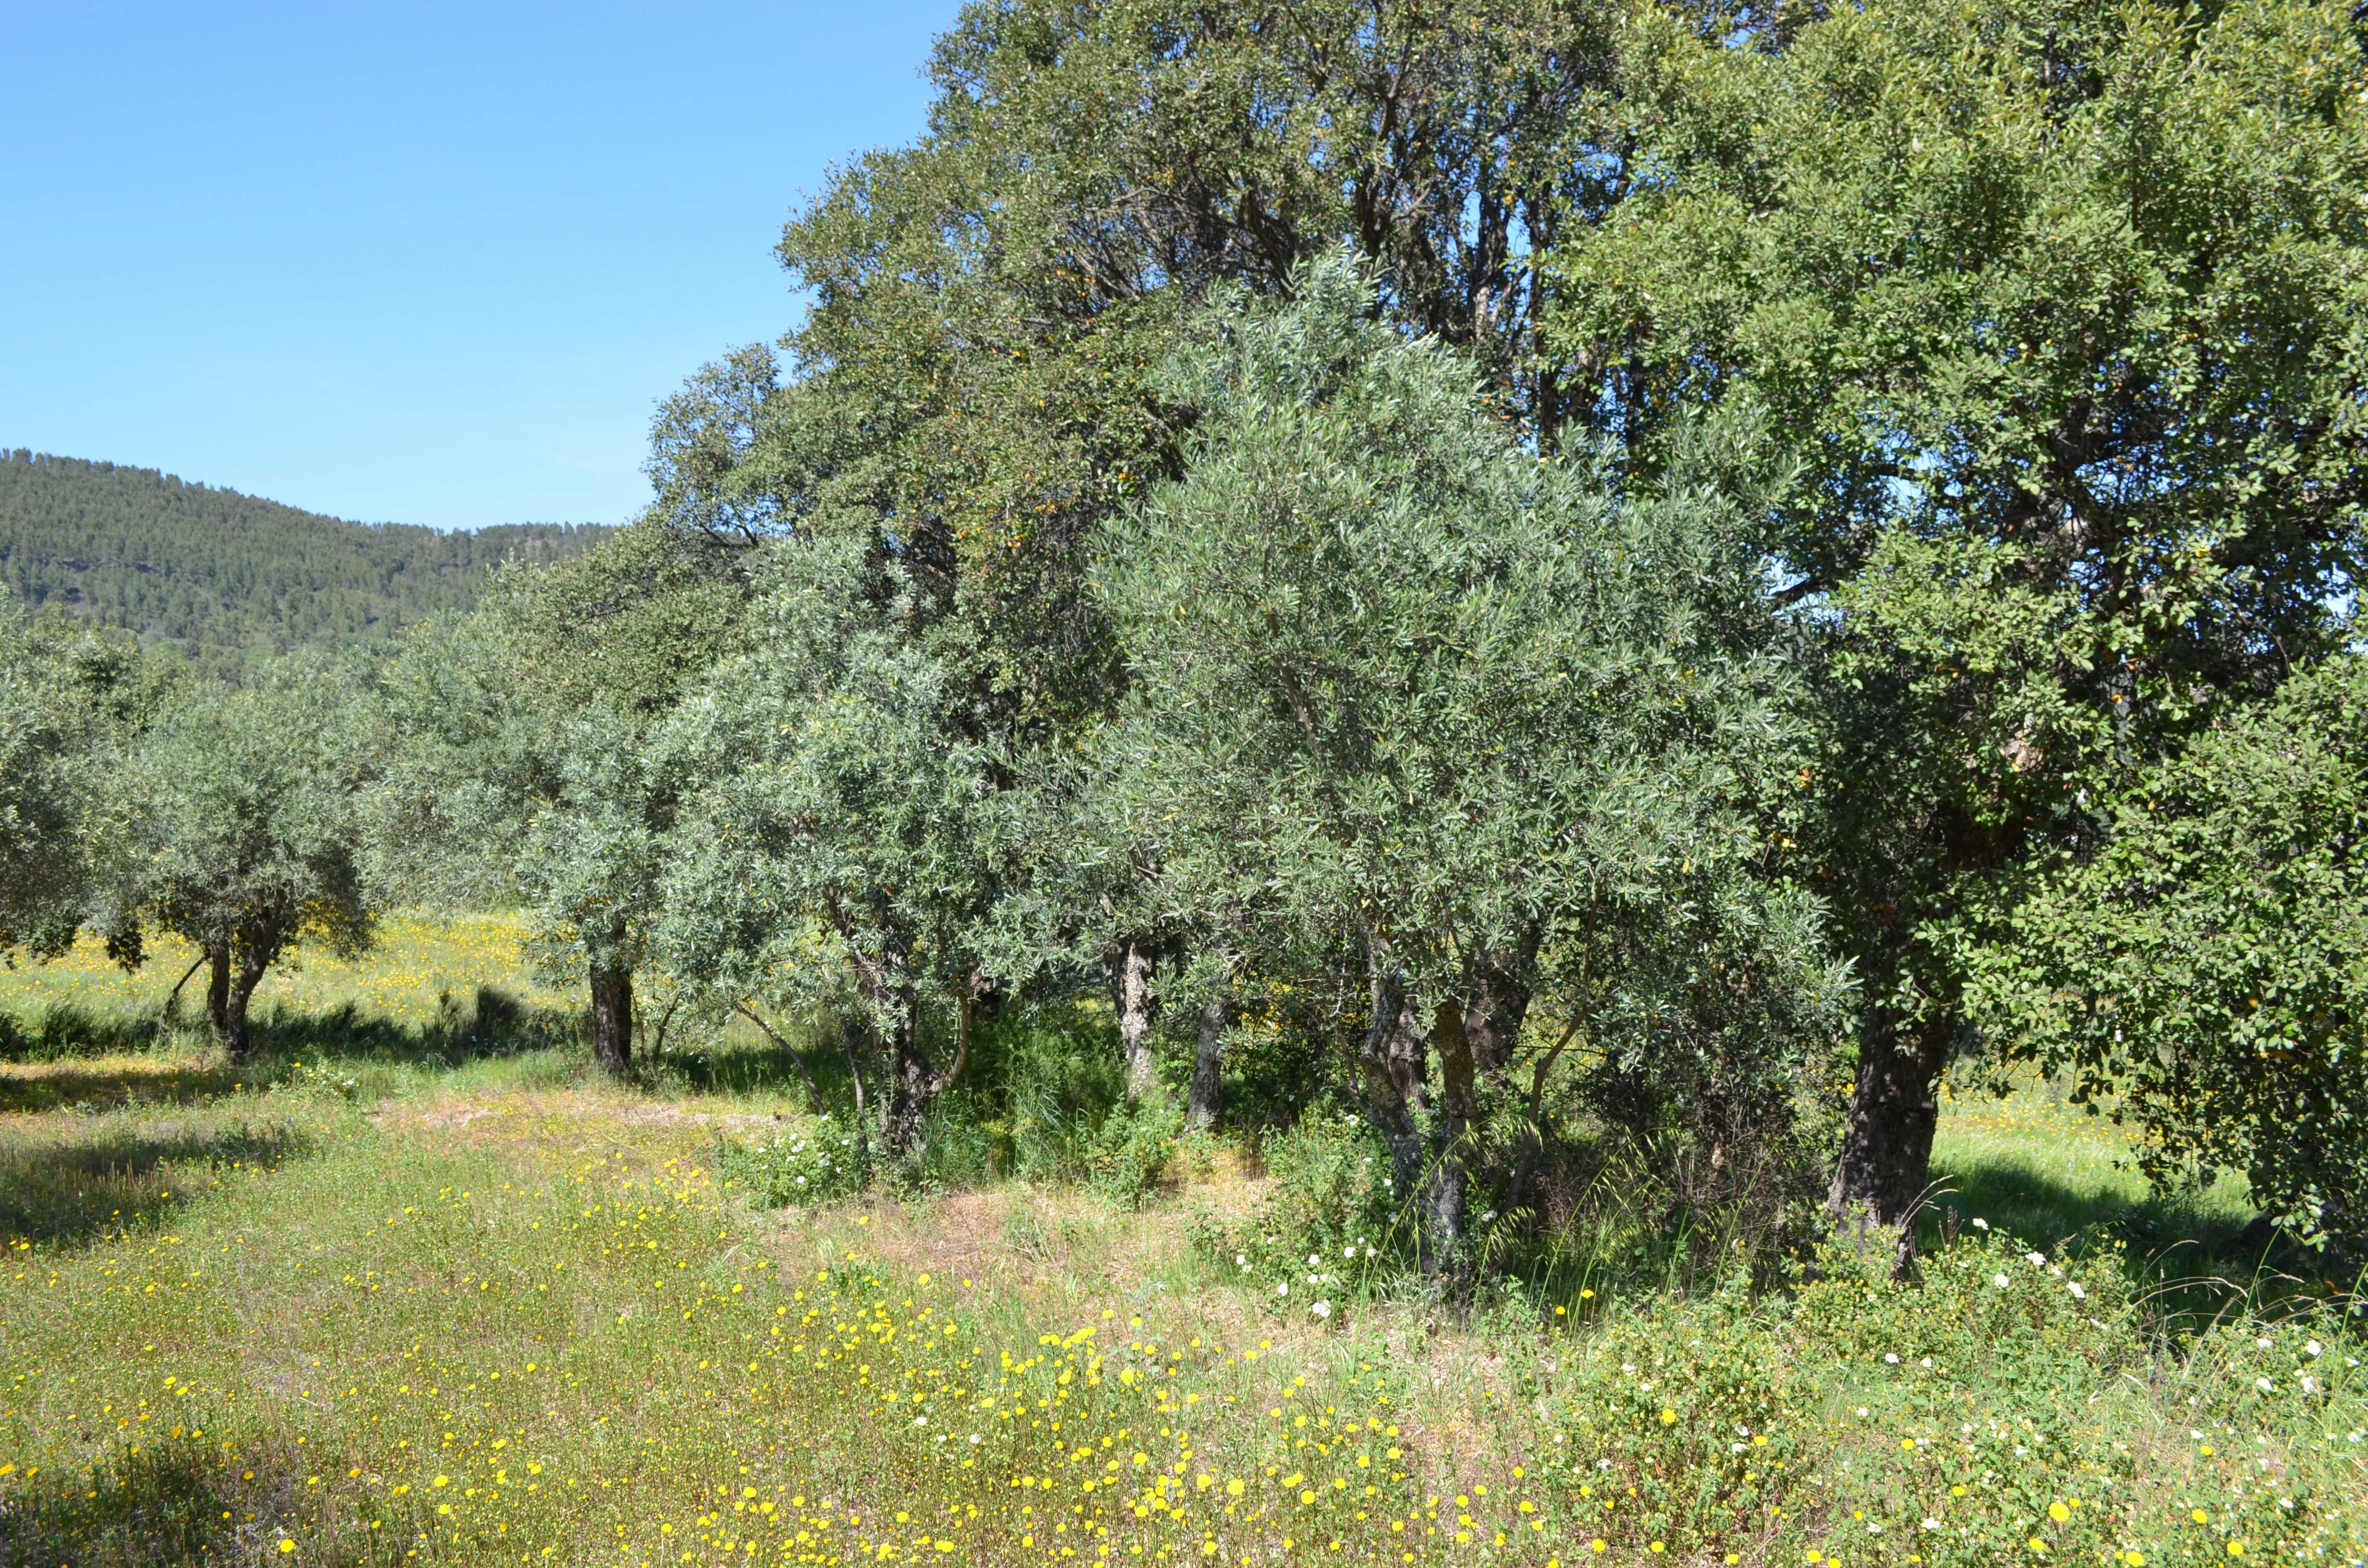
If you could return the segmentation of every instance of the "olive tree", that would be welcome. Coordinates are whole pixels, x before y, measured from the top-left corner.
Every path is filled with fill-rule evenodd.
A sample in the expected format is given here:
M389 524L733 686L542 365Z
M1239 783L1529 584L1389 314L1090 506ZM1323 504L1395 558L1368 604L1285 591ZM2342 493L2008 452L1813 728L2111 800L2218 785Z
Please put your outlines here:
M1338 256L1302 270L1287 309L1216 309L1174 368L1177 395L1201 410L1184 472L1110 537L1101 579L1126 638L1133 702L1117 733L1158 854L1162 893L1182 909L1222 910L1258 967L1335 996L1355 1029L1342 1044L1404 1192L1419 1194L1423 1263L1451 1279L1466 1273L1463 1211L1473 1182L1519 1185L1519 1171L1490 1167L1491 1123L1537 1123L1558 1067L1708 1111L1698 1125L1758 1137L1785 1113L1801 1051L1839 983L1821 960L1811 903L1755 875L1767 849L1757 804L1788 759L1783 642L1732 483L1744 470L1711 438L1654 494L1617 494L1590 463L1542 460L1493 417L1464 359L1374 320L1371 288L1356 264Z
M660 852L683 781L656 766L653 743L679 695L727 645L746 596L737 569L691 533L646 517L582 556L541 571L514 566L465 620L428 625L410 633L383 681L397 738L375 798L373 840L380 875L392 885L461 897L516 899L524 905L547 961L584 975L595 1059L613 1077L631 1071L635 973L648 960L664 872Z
M1026 983L1038 961L1011 864L1009 819L1019 799L992 737L973 722L977 698L925 623L925 596L902 561L835 531L814 541L790 541L770 553L746 653L723 664L679 705L658 748L660 766L699 780L668 842L659 940L670 964L690 981L733 996L851 994L887 1067L880 1134L886 1153L907 1160L919 1151L928 1108L962 1072L978 1008Z
M250 1051L249 1006L257 983L292 949L308 945L347 955L369 946L376 913L363 877L361 793L370 775L371 750L364 698L340 673L307 660L273 666L245 688L193 684L176 693L125 756L118 786L131 812L133 849L124 868L119 943L138 962L141 935L154 927L194 943L207 973L206 1014L214 1036L235 1061Z
M125 850L121 815L105 785L113 749L139 727L160 690L132 646L55 621L32 621L0 596L0 955L20 949L46 958L69 947L107 882L110 858Z

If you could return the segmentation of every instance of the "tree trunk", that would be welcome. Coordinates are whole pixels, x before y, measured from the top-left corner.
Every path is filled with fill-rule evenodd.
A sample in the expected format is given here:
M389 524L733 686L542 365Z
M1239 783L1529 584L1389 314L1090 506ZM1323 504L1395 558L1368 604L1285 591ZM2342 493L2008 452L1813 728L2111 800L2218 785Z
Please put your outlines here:
M1223 1113L1221 1071L1228 1006L1221 994L1209 999L1201 1008L1191 1077L1190 1082L1185 1126L1188 1131L1213 1131L1221 1125Z
M852 1087L854 1131L859 1168L869 1171L871 1161L869 1150L870 1128L865 1085L856 1029L844 1017L836 1021L839 1041L847 1060Z
M261 969L242 963L234 972L225 999L224 1017L221 1038L227 1055L234 1062L245 1062L250 1051L249 1005L254 988L261 977Z
M1425 1196L1426 1226L1438 1239L1437 1270L1459 1301L1467 1298L1473 1280L1473 1263L1465 1242L1469 1162L1478 1115L1474 1054L1466 1030L1464 1005L1451 999L1438 1008L1433 1034L1440 1062L1442 1091L1434 1139L1437 1147Z
M923 1149L922 1126L928 1108L956 1079L967 1057L974 999L965 995L957 1006L957 1050L953 1060L944 1070L936 1069L918 1038L918 998L908 989L895 994L890 1070L889 1097L882 1133L884 1152L907 1164L916 1158Z
M1452 1142L1427 1138L1417 1113L1427 1111L1428 1033L1414 1015L1398 973L1375 960L1372 980L1370 1021L1359 1051L1368 1115L1383 1139L1392 1157L1394 1192L1414 1208L1418 1267L1428 1276L1446 1277L1452 1286L1459 1284L1463 1249L1463 1183L1460 1139ZM1470 1080L1468 1051L1458 1068L1468 1097ZM1452 1108L1442 1119L1441 1133L1457 1122Z
M1155 960L1150 949L1131 938L1121 949L1117 982L1119 1029L1127 1069L1126 1096L1131 1102L1141 1101L1156 1085L1156 1063L1152 1028L1158 1003L1153 984Z
M1527 971L1538 944L1533 934L1509 956L1511 962L1498 962L1495 954L1482 953L1473 964L1470 991L1463 1012L1463 1028L1476 1069L1484 1077L1499 1074L1509 1064L1531 1000L1529 986L1518 976Z
M229 1025L229 997L231 979L230 944L228 935L224 935L205 944L205 957L210 969L206 996L207 1017L210 1029L217 1042L226 1043Z
M280 928L275 919L250 920L209 951L214 966L209 983L209 1008L218 1040L233 1062L245 1062L250 1051L249 1006L254 992L276 958L280 940Z
M1900 1019L1880 1005L1872 1010L1861 1041L1859 1065L1847 1116L1845 1137L1827 1196L1831 1211L1860 1225L1896 1231L1896 1268L1907 1269L1914 1256L1914 1221L1928 1187L1930 1154L1937 1120L1936 1082L1947 1064L1955 1029L1954 1015L1940 1008L1903 1035Z
M633 1012L632 971L629 967L595 962L588 967L593 1053L597 1063L611 1078L623 1079L630 1074Z

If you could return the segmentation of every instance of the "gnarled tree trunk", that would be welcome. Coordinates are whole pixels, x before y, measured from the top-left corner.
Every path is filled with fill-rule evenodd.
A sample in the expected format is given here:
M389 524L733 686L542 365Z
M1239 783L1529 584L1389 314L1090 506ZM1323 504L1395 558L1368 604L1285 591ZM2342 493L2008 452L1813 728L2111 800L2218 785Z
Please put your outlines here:
M279 921L269 918L244 921L238 928L206 945L206 959L210 969L207 999L209 1024L217 1040L233 1062L244 1062L249 1055L252 1044L248 1010L253 993L275 959L282 939Z
M1121 949L1116 976L1119 1031L1126 1065L1126 1094L1129 1101L1141 1101L1156 1085L1156 1057L1154 1046L1153 1028L1157 1009L1157 995L1154 989L1155 960L1153 951L1142 942L1130 937Z
M1948 1062L1956 1025L1952 1014L1938 1007L1922 1021L1903 1023L1889 1008L1879 1006L1872 1009L1861 1037L1858 1069L1847 1115L1844 1141L1829 1188L1828 1206L1834 1213L1861 1227L1880 1227L1896 1232L1896 1268L1907 1269L1914 1256L1914 1221L1929 1185L1930 1156L1938 1113L1937 1083Z
M1452 1045L1459 1060L1449 1066L1448 1103L1427 1131L1423 1119L1430 1108L1427 1083L1429 1039L1396 971L1376 958L1372 970L1369 1024L1358 1051L1368 1116L1391 1153L1394 1190L1414 1206L1418 1268L1460 1290L1465 1282L1463 1131L1468 1129L1472 1083L1469 1052L1458 1029Z
M612 1078L623 1079L630 1074L633 1012L632 970L625 965L593 962L588 969L593 1054L599 1067Z
M217 1042L227 1044L229 1026L229 1000L231 979L231 948L229 935L225 933L208 941L205 947L205 958L209 970L206 1001L208 1026Z
M953 1060L941 1070L933 1063L918 1036L918 996L908 987L899 987L892 994L889 1051L889 1091L882 1138L886 1153L909 1163L923 1148L922 1125L929 1106L955 1082L968 1054L973 1006L972 997L961 997L957 1006L957 1048Z
M1224 996L1212 996L1201 1007L1192 1072L1189 1088L1185 1125L1188 1131L1213 1131L1221 1125L1223 1113L1221 1071L1228 1009Z

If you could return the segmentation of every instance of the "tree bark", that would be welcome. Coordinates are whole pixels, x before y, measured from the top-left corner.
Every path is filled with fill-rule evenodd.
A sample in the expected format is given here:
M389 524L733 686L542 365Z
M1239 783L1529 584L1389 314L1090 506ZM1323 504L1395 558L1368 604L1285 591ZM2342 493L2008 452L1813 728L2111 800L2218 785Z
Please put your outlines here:
M593 1051L596 1062L609 1077L622 1080L630 1074L633 1012L632 971L623 965L607 965L595 961L588 968Z
M957 1005L957 1046L954 1060L940 1071L933 1064L918 1037L918 998L909 987L894 992L893 1037L889 1042L891 1057L889 1096L882 1138L887 1152L908 1163L923 1151L922 1124L930 1104L954 1083L967 1057L974 1001L970 995L962 996Z
M1158 1002L1153 984L1155 960L1150 949L1130 937L1121 950L1117 980L1119 1028L1126 1064L1126 1098L1139 1103L1156 1085L1156 1059L1153 1045L1153 1026Z
M1221 1126L1223 1114L1221 1069L1228 1009L1224 998L1220 994L1207 1000L1201 1012L1192 1074L1190 1081L1185 1125L1188 1131L1214 1131Z
M229 937L226 933L206 943L205 958L209 967L209 978L206 994L208 1027L217 1041L226 1043L228 1035L228 1017L231 966Z
M1941 1008L1907 1028L1890 1009L1878 1006L1871 1013L1861 1037L1858 1069L1848 1112L1844 1140L1827 1197L1831 1211L1862 1227L1881 1227L1896 1232L1896 1269L1906 1270L1914 1257L1914 1221L1929 1185L1930 1163L1938 1111L1936 1085L1948 1062L1955 1028L1953 1013Z
M1470 992L1463 1010L1463 1031L1469 1043L1474 1067L1485 1077L1500 1073L1508 1065L1531 1001L1530 988L1521 978L1534 957L1538 937L1533 934L1502 962L1497 954L1481 953L1472 966Z
M1368 1115L1390 1150L1395 1193L1411 1204L1415 1217L1417 1265L1423 1273L1460 1288L1463 1271L1464 1187L1460 1128L1457 1109L1446 1107L1435 1137L1427 1137L1419 1114L1429 1110L1427 1085L1429 1034L1414 1013L1398 973L1375 960L1372 973L1370 1021L1359 1051ZM1461 1075L1463 1100L1468 1113L1471 1081L1468 1050L1459 1050L1460 1061L1449 1067L1451 1101L1457 1097L1456 1076Z
M846 1057L851 1080L856 1145L860 1167L868 1170L870 1164L869 1142L870 1131L865 1085L855 1030L843 1017L837 1021L838 1039Z
M1440 1058L1442 1092L1434 1136L1436 1150L1425 1195L1426 1227L1439 1239L1436 1269L1459 1301L1467 1298L1473 1280L1473 1263L1465 1242L1470 1151L1479 1116L1474 1054L1465 1026L1465 1005L1452 999L1439 1006L1432 1036Z
M249 1006L254 992L274 960L281 942L281 927L277 918L250 919L219 943L210 945L209 1012L217 1038L233 1062L245 1062L250 1051Z

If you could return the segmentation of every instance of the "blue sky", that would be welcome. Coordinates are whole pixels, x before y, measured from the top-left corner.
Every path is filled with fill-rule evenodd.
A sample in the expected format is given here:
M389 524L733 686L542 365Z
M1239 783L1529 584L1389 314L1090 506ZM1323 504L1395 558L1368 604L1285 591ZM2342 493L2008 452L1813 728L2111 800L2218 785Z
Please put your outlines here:
M928 91L918 71L956 3L530 5L154 5L0 0L0 167L7 183L0 253L0 445L147 466L347 517L462 528L516 520L620 522L647 496L640 467L654 402L725 346L780 335L799 308L770 253L785 217L851 152L908 141L921 129Z

